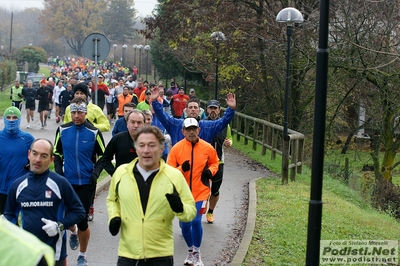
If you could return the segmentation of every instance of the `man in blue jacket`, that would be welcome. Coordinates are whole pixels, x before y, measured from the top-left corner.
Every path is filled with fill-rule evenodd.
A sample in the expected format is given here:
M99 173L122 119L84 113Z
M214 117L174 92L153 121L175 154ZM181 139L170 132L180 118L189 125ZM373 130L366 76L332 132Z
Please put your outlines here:
M101 171L100 167L96 168L94 167L98 159L103 156L105 148L104 140L100 130L93 126L90 122L86 121L87 107L85 99L80 97L75 97L71 102L70 109L72 121L61 126L57 129L54 148L55 154L54 166L57 173L66 177L71 184L81 201L85 209L87 216L94 196L97 180ZM77 266L83 266L87 265L86 253L90 236L90 231L87 219L85 219L71 228L70 245L71 249L77 249L80 242L80 249Z
M65 178L49 170L49 165L54 161L53 150L53 145L49 140L43 139L38 139L33 142L28 153L28 157L30 162L30 172L17 179L11 187L4 214L5 218L13 223L17 223L19 214L22 228L38 237L41 241L52 247L55 253L55 257L56 265L66 265L66 235L64 229L72 226L85 218L85 211L78 197L69 183Z
M209 143L212 143L214 136L226 128L234 116L236 105L236 99L234 94L230 93L226 97L226 102L228 106L222 118L215 120L202 120L198 121L200 129L199 138L203 139ZM152 106L156 115L171 137L172 146L184 138L182 131L183 118L176 118L172 117L165 113L164 113L162 104L157 101L157 99L159 96L158 88L156 86L152 92L151 96L152 102ZM192 97L187 103L186 110L188 118L193 118L197 119L199 115L200 111L200 104L198 100Z

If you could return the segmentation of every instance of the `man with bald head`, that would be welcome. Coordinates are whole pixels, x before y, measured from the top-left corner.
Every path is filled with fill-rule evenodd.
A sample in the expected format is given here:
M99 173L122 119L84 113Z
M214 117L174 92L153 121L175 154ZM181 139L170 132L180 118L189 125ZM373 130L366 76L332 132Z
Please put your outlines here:
M85 219L85 211L82 204L67 179L49 170L49 165L54 161L53 150L53 144L48 139L37 139L32 144L28 153L30 172L15 180L10 190L7 200L4 214L5 218L13 223L19 222L22 228L38 237L40 240L53 248L55 253L55 265L66 265L66 234L64 230ZM20 222L18 219L19 215L21 218Z

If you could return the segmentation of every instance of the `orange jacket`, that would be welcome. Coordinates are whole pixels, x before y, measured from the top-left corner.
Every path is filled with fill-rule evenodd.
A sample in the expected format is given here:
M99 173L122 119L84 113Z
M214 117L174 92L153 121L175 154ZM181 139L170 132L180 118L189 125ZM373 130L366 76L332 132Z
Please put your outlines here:
M118 95L118 116L123 116L124 114L123 108L124 104L132 101L133 96L129 94L125 95L127 96L125 98L122 92L121 94Z
M207 142L201 139L193 145L193 144L185 139L183 139L174 145L169 153L167 163L172 166L180 170L183 174L192 192L195 202L207 200L210 195L211 187L211 179L203 179L202 176L203 171L208 168L214 176L218 170L219 162L217 154L214 148ZM190 170L183 172L180 166L187 160L189 160L190 166Z

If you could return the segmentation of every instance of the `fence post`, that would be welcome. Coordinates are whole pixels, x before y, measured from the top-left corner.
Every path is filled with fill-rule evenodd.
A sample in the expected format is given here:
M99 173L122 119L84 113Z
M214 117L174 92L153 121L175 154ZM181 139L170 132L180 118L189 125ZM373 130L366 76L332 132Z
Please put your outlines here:
M256 151L257 144L256 141L258 139L258 135L259 125L256 121L254 121L254 125L253 140L253 150Z
M284 147L284 151L282 154L282 184L288 184L288 175L289 157L289 143L290 139L288 140L283 140L283 144L285 148Z
M242 120L240 116L238 115L236 116L237 120L237 134L236 138L239 143L240 139L240 135L239 132L241 132L242 126Z
M245 125L244 136L245 134L244 139L244 144L246 145L248 144L249 128L249 122L247 118L247 117L244 118L245 122Z
M273 128L272 131L272 146L271 159L274 160L276 159L276 151L278 147L278 136L277 129Z
M265 155L266 153L266 144L268 144L268 131L269 127L268 129L264 123L263 125L263 130L262 147L262 155Z
M297 139L293 141L291 141L291 146L290 144L291 150L291 165L293 165L293 166L290 170L290 177L291 181L295 181L296 179L296 175L298 151L298 141Z

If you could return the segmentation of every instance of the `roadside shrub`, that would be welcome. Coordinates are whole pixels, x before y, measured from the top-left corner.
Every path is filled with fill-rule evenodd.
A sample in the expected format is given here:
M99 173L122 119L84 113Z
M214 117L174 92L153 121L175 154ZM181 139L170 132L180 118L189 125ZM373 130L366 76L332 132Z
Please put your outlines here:
M375 184L375 189L374 193L372 197L372 202L375 207L383 211L396 218L396 219L400 219L400 186L394 184L388 181L384 180L384 181Z

